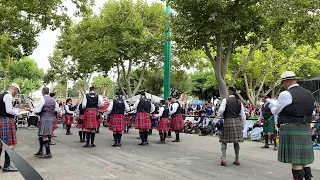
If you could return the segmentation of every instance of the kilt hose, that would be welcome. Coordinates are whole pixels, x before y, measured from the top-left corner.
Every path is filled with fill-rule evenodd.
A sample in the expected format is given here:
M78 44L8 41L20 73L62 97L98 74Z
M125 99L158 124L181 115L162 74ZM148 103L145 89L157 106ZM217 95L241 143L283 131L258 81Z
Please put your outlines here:
M151 129L151 126L150 113L144 112L137 112L136 119L135 129L139 129L146 130Z
M53 131L57 129L58 120L56 115L55 117L54 115L53 127Z
M159 126L158 127L158 131L163 131L167 132L169 129L169 124L168 126L169 119L167 118L160 118Z
M97 112L98 114L97 108L87 108L85 111L84 115L83 128L86 129L96 129L98 127L97 118Z
M222 132L221 131L219 142L224 143L235 143L242 142L244 141L243 137L243 133L242 128L243 130L242 122L240 118L226 118L224 121Z
M183 129L184 127L183 123L183 119L182 114L175 114L177 115L172 115L171 118L170 126L171 130L175 131L179 131Z
M314 155L312 142L310 132L310 124L282 124L280 127L280 139L278 151L278 161L285 163L289 163L293 164L302 165L310 164L314 162Z
M77 124L77 128L81 131L83 131L83 122L79 124L79 121ZM78 118L83 120L84 119L84 115L79 115L79 117Z
M114 132L123 132L124 130L125 125L124 116L123 114L114 114L110 115L110 122L109 129Z
M264 119L263 128L263 133L274 133L275 129L274 122L274 116L270 117L269 119L265 120Z
M73 119L72 115L65 115L65 123L69 125L73 124Z
M10 119L5 117L0 117L0 138L3 142L7 144L8 146L17 144L16 133L15 123L14 119Z

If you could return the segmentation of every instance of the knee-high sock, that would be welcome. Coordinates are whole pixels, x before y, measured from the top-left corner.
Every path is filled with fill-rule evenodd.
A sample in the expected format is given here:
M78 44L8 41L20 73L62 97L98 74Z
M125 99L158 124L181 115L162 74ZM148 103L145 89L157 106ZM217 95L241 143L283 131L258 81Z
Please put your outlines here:
M91 132L91 144L94 144L95 134L96 133Z
M90 144L91 134L91 132L86 132L86 135L87 139L86 144Z
M149 133L148 130L145 130L144 133L144 137L146 142L148 142L148 137Z
M44 142L42 138L43 137L39 137L39 143L40 147L39 148L39 152L41 152L42 154L43 150Z
M117 140L118 142L117 137L117 135L114 131L113 136L114 140L114 144L117 144Z
M180 140L179 135L179 131L177 129L175 132L176 136L176 140Z
M141 131L139 133L141 140L142 143L145 142L144 133L145 132Z
M163 140L164 142L167 136L167 132L164 132Z
M234 143L235 159L238 160L239 160L239 155L240 147L239 143Z
M221 159L225 160L226 159L226 155L227 145L226 143L221 143L221 149L222 155Z
M265 141L265 146L268 146L269 138L269 136L268 135L264 135Z
M84 131L82 131L82 139L85 140L86 134L86 132Z
M304 176L305 180L311 180L312 175L311 172L311 168L309 167L305 167L304 169L305 175Z
M82 137L83 133L82 131L81 131L79 131L79 136L81 141L83 138L82 139L83 135Z
M169 128L168 135L168 136L172 136L171 135L172 130L170 129Z
M292 169L293 179L296 180L303 180L304 178L305 173L304 169L300 170L296 170Z
M160 140L161 141L163 141L163 132L161 131L159 132Z
M121 142L122 134L121 133L117 133L118 140L118 144L122 143Z
M1 146L0 149L0 156L1 158L3 148Z
M45 143L46 152L47 156L49 154L51 154L50 148L50 144L49 140L44 141Z
M51 141L51 136L48 136L48 139L50 143Z
M276 137L277 137L274 133L272 136L274 144L274 146L277 146Z
M10 166L10 158L7 152L5 150L5 155L4 164L4 168L6 168Z

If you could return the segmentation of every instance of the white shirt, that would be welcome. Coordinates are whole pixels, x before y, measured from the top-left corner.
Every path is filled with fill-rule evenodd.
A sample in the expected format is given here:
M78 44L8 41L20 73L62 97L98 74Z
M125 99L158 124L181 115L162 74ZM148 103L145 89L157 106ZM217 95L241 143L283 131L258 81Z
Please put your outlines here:
M98 107L100 107L104 106L104 102L102 96L98 95ZM85 95L82 102L82 106L85 110L87 104L87 100L86 95ZM93 93L95 92L91 92L89 93Z
M107 109L107 113L105 114L108 114L112 111L113 107L113 100L112 100L109 105ZM130 109L129 105L125 102L124 101L126 113L127 112L131 111L130 110Z
M139 105L140 99L139 99L133 104L135 105L131 106L131 110L133 110L137 109L138 105ZM155 107L151 102L151 109L150 113L154 112L155 111Z
M263 116L262 107L260 109L260 113L258 121L259 119L259 121L263 119L264 119ZM270 110L275 106L270 102L268 106ZM274 115L274 122L277 123L277 120L278 116L276 115ZM261 106L265 106L267 103L265 103Z
M177 110L179 106L180 105L176 102L171 105L172 108L173 109L169 111L169 115L171 115L175 113L176 113Z
M274 115L278 115L283 109L284 108L292 103L292 95L288 92L290 91L284 91L282 92L281 92L278 98L278 100L276 104L272 104L275 106L271 109L272 114ZM288 89L292 88L293 87L299 86L299 84L295 83L297 84L294 84L288 87ZM270 101L268 102L272 103L274 102Z
M13 99L12 95L8 90L8 92L5 96L4 94L3 100L5 104L6 112L7 113L12 115L16 115L19 114L19 110L17 108L13 108L13 103L12 105Z
M157 118L162 116L165 109L164 107L160 107L159 109L159 113L154 116Z
M65 112L68 114L74 114L74 111L70 111L69 106L70 105L65 105Z
M37 105L33 110L34 113L39 113L41 112L44 105L45 105L45 101L44 97L42 98L41 98L37 104ZM55 111L59 113L60 111L59 105L56 101L55 103ZM50 95L46 95L44 96L48 96Z
M222 117L224 113L227 103L226 98L222 100L219 110L219 114L221 118ZM241 119L243 123L242 122L243 127L246 123L246 120L245 109L242 103L241 104L241 108L240 113ZM234 95L230 95L229 97L234 97Z

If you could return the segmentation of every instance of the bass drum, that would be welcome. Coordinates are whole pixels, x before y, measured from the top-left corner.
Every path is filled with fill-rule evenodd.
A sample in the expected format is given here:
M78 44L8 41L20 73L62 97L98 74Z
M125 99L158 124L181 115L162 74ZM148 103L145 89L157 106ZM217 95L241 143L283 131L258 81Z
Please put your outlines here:
M106 96L102 96L104 102L104 106L98 108L99 113L100 112L104 112L108 110L107 109L110 103L110 101Z

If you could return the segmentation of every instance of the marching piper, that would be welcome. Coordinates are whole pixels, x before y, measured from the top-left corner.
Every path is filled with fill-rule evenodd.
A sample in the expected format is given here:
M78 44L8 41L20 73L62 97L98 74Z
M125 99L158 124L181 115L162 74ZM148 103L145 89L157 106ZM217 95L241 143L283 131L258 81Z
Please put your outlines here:
M12 149L14 149L14 147L17 143L16 136L16 130L15 125L14 116L19 114L19 110L14 108L12 103L13 101L13 97L14 97L20 92L20 88L18 84L12 83L9 88L8 91L4 92L0 95L0 139L5 143ZM11 166L10 162L10 158L6 151L5 150L5 155L3 171L6 172L15 172L19 170ZM1 157L2 149L2 142L0 142L0 155Z
M278 151L278 161L284 163L288 163L292 164L292 172L294 180L311 180L311 170L310 165L314 160L314 155L312 143L312 140L310 136L310 124L312 120L312 116L314 105L315 100L313 95L310 91L303 88L297 83L295 73L291 71L286 71L281 75L282 85L288 90L281 92L278 98L278 101L275 105L271 110L273 115L279 115L280 131L280 139Z
M176 139L171 142L180 142L180 138L179 135L180 131L184 128L183 124L183 120L181 108L180 103L175 99L177 98L171 98L172 105L171 106L169 114L171 117L170 124L171 130L173 130L174 131L176 135Z
M110 114L110 122L109 129L113 132L114 142L113 147L117 147L121 146L121 141L122 133L124 130L125 126L125 122L124 115L125 111L130 111L130 107L129 106L123 99L120 93L117 93L116 95L116 99L115 99L112 101L110 103L107 110L107 114L111 113Z
M65 111L65 115L66 131L66 135L72 135L71 130L71 126L73 123L73 117L74 111L70 110L73 109L72 105L72 101L69 97L66 101L66 103L64 107Z
M45 87L42 90L43 99L40 100L35 109L33 109L33 112L40 115L40 117L38 133L40 145L39 151L34 155L40 158L51 158L52 156L50 149L50 144L49 137L53 135L53 130L52 132L53 127L53 123L55 114L55 112L59 112L59 106L54 99L50 96L49 95L49 88ZM43 146L45 146L46 152L47 153L43 154Z
M58 113L60 113L60 108L57 110L59 111L55 111L54 116L53 128L53 132L57 129L58 119ZM51 136L49 136L50 145L56 145L56 142L53 142L52 139L54 138L54 134ZM54 100L55 98L55 93L51 93L49 94ZM57 101L56 104L59 108L59 105Z
M137 145L148 145L148 136L149 130L151 127L150 113L152 113L155 109L154 105L146 98L145 93L142 93L141 98L137 100L131 108L133 110L137 109L135 110L137 111L136 118L136 122L135 129L139 129L139 134L142 142Z
M165 101L165 102L168 107L170 111L171 108L171 104L172 106L171 102L171 98L167 98ZM172 137L171 134L172 131L169 125L168 136L166 137L171 138ZM169 123L170 125L170 120L171 120L169 115Z
M82 106L82 102L81 104L79 104L77 108L77 112L78 118L77 127L79 131L80 143L82 142L86 142L85 137L86 134L83 128L83 123L85 110Z
M83 126L86 132L87 142L86 140L86 145L82 146L85 147L95 147L94 141L95 137L96 129L98 127L97 123L98 107L100 107L104 106L104 102L102 97L98 95L95 91L95 87L91 86L89 90L89 94L88 92L84 97L82 102L82 106L85 110L84 117L84 122ZM91 139L91 143L90 145L90 141Z
M155 115L156 118L160 118L158 129L160 138L160 141L156 144L164 144L166 139L167 133L169 129L169 124L168 126L169 120L169 108L166 104L164 100L161 100L161 106L159 108L159 113Z

